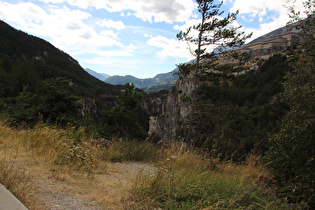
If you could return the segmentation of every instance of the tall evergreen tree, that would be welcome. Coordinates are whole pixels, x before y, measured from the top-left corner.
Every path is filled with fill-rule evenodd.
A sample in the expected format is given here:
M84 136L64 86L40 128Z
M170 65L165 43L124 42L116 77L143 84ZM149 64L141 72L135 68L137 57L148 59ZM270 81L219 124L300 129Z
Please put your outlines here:
M222 17L223 13L220 8L224 2L221 2L217 4L215 0L196 0L198 7L198 12L200 13L201 19L199 24L188 28L186 32L182 31L176 35L178 39L192 44L196 46L196 50L192 52L195 58L195 62L193 65L189 64L188 65L184 64L178 65L180 73L184 73L192 75L193 79L193 88L191 98L191 106L189 124L187 137L187 141L190 145L193 135L193 124L196 119L196 108L197 94L198 78L201 73L202 69L200 62L201 59L206 58L213 57L214 53L209 54L206 47L210 46L221 50L227 47L231 48L237 45L241 45L250 35L245 35L244 32L237 32L242 27L234 27L231 25L236 19L238 12L234 13L229 13L226 17Z
M139 105L143 97L140 93L135 90L134 84L127 83L124 90L121 93L120 97L117 98L116 101L117 106L110 110L103 111L102 115L103 121L102 119L104 125L100 132L103 135L107 137L113 137L117 136L121 137L143 139L147 137L147 133L143 129L138 122L138 117L134 114L136 113L136 109Z

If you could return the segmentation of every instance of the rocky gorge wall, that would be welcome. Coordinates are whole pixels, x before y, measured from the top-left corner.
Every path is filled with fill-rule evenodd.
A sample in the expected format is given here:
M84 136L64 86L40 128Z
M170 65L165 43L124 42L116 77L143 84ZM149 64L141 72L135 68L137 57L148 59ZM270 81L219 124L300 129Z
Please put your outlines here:
M188 76L186 77L180 76L177 81L176 84L173 88L169 93L166 99L162 102L161 107L157 115L150 117L149 130L149 135L153 136L157 139L161 139L163 141L171 140L176 137L180 137L182 130L184 130L186 122L187 122L187 118L190 112L190 97L192 93L193 86L192 77Z

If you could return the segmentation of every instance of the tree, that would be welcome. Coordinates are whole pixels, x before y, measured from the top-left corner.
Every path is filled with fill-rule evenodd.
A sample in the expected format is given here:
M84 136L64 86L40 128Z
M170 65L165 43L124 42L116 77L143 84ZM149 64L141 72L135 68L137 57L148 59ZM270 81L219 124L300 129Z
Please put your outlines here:
M288 103L290 109L281 122L279 132L274 135L270 138L270 142L271 146L267 154L267 158L270 162L269 166L275 177L283 187L289 188L285 192L294 200L298 199L306 201L310 204L311 208L315 208L315 132L315 80L314 37L315 21L314 17L315 7L315 0L308 0L304 2L306 19L302 19L299 12L295 12L294 8L290 8L291 17L295 28L301 30L301 34L305 41L303 45L298 49L298 53L293 57L292 62L293 71L286 76L286 80L284 84L285 90L282 98Z
M39 111L38 107L40 102L40 96L29 90L29 86L25 85L23 89L18 95L15 99L15 104L9 106L8 110L7 111L14 122L15 123L33 123L37 121L39 117Z
M314 34L315 26L315 1L313 0L305 0L307 1L303 2L304 8L304 16L300 11L296 11L294 7L290 7L288 8L289 12L289 17L290 15L291 20L288 24L288 27L292 29L294 28L298 30L301 30L301 35L305 41L303 48L305 50L310 51L314 50L314 44L315 36L314 38L315 32Z
M34 69L32 65L29 61L25 60L21 60L23 61L17 61L17 64L14 65L12 69L9 87L9 95L13 97L18 96L19 93L23 90L25 86L28 86L28 90L34 93L38 93L42 88L41 86L41 82L37 72Z
M235 13L229 13L226 17L222 18L223 11L219 11L222 3L216 4L214 0L196 0L201 18L200 24L188 28L186 32L182 31L176 35L178 39L192 44L196 46L196 49L193 53L196 62L192 64L182 64L178 65L180 73L191 74L193 78L193 86L191 98L191 106L187 140L190 145L193 133L193 126L196 116L196 106L197 96L196 92L198 84L198 78L201 72L202 68L200 64L200 60L206 58L210 58L214 56L214 52L208 54L206 47L209 46L215 47L221 51L227 48L233 48L231 47L242 45L247 37L252 35L244 35L244 32L238 32L241 26L237 27L230 26L236 18L238 11ZM193 35L197 32L197 36Z
M12 64L10 58L7 56L3 56L0 61L0 96L1 98L5 96L8 88L8 81L9 75L11 72L12 68Z
M52 78L44 81L44 94L40 103L39 111L43 116L45 120L49 119L50 121L54 122L58 120L61 120L65 122L73 121L82 105L79 101L80 98L71 94L69 90L69 85L71 82L71 80L67 80L63 78L59 77L57 78Z
M99 132L106 137L111 137L116 136L128 138L134 138L143 139L147 137L147 134L139 124L137 118L135 114L136 110L142 99L142 95L135 90L134 84L126 83L125 89L121 93L120 97L117 98L115 102L116 102L117 106L110 110L103 111L102 115L103 127Z

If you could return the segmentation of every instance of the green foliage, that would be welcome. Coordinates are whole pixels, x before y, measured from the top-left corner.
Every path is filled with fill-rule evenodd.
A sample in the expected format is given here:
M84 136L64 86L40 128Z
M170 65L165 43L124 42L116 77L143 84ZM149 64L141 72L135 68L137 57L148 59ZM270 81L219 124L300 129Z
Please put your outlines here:
M29 91L35 93L36 95L38 91L41 90L41 82L39 77L32 66L31 65L29 61L23 60L24 61L19 61L13 66L11 76L10 74L9 95L13 97L16 96L23 90L24 86L28 86Z
M39 117L39 113L38 104L39 106L38 100L40 100L38 95L36 95L32 92L29 90L29 86L27 84L23 89L18 95L15 99L15 103L11 105L7 105L10 107L7 110L7 111L12 119L13 119L15 123L22 123L20 122L27 123L31 122L37 119L35 119L35 118Z
M40 111L44 118L44 119L48 119L53 122L63 120L66 122L73 122L76 117L78 110L83 106L79 102L79 97L73 96L75 95L70 94L67 88L71 84L71 80L67 80L60 78L52 78L48 80L44 81L44 86L45 86L43 98L43 103L41 104Z
M267 155L267 157L271 162L270 167L277 180L284 186L291 190L291 198L294 199L298 198L308 202L313 206L315 205L315 172L315 137L314 133L315 127L315 85L314 59L306 54L302 54L298 62L294 63L294 71L286 77L284 98L288 103L290 107L290 111L285 116L280 125L281 127L279 131L270 138L270 142L271 146Z
M193 70L195 65L192 63L182 63L177 65L178 68L178 72L175 72L175 74L183 75L184 76L188 76L191 72L192 68Z
M25 60L12 63L8 56L4 56L1 60L0 65L1 82L4 84L1 88L0 97L1 97L0 106L2 106L2 110L8 113L13 123L36 123L41 116L45 122L48 118L51 122L55 122L58 120L62 120L66 122L75 120L76 116L81 105L78 101L80 98L73 96L68 89L72 81L61 78L52 78L41 82L37 73L28 61Z
M275 177L282 186L281 191L289 194L289 198L293 200L302 200L308 202L311 208L315 207L315 139L315 71L314 48L315 2L311 0L303 2L307 19L300 19L300 13L295 11L294 8L290 8L292 22L299 21L293 27L300 29L305 42L300 48L297 54L293 56L291 65L294 70L286 76L286 80L284 84L285 90L283 94L283 98L288 104L290 109L280 123L280 130L270 138L270 148L267 154L267 158L270 162L269 166Z
M274 187L269 187L265 184L259 181L255 182L253 176L263 176L262 171L255 171L250 165L236 166L230 163L217 165L217 169L212 169L213 164L213 160L202 160L202 158L186 153L179 157L172 157L160 162L159 166L155 174L148 176L141 174L138 178L138 182L135 183L133 191L134 195L133 199L140 203L140 206L135 206L134 209L152 209L156 208L169 209L293 209L302 209L307 207L305 203L295 204L291 204L284 198L276 196Z
M161 158L162 154L161 149L155 145L151 142L147 141L127 140L119 139L112 139L112 140L104 150L101 150L99 156L104 160L117 162L128 161L152 162L156 162Z
M99 133L107 138L116 137L122 137L137 138L142 139L146 138L147 134L139 124L137 117L135 114L138 106L143 97L140 93L135 90L135 85L127 83L124 90L121 93L120 97L116 99L117 106L109 110L102 111L102 117L103 127L99 131Z
M268 136L277 131L277 120L281 119L285 113L287 108L287 104L279 100L279 95L283 90L282 84L286 73L290 69L285 56L275 55L267 60L257 71L238 76L229 76L225 74L213 74L203 75L205 81L211 81L211 83L202 83L198 90L198 99L197 104L198 122L195 127L196 133L196 146L206 147L211 150L214 156L230 159L233 155L233 159L244 158L244 155L255 147L257 147L264 151L269 147Z

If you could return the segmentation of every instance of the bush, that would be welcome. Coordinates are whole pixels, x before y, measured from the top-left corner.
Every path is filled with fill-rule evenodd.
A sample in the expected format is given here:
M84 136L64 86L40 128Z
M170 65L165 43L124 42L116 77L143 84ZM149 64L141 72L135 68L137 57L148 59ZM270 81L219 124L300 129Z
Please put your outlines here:
M314 86L315 82L314 72L307 70L303 67L298 69L288 76L285 84L286 90L283 97L287 100L291 107L291 109L280 123L280 131L272 136L270 139L271 146L266 158L270 161L270 168L275 177L284 188L284 193L290 193L290 198L294 200L303 200L308 202L315 208L315 140L314 142L315 136L315 90Z

